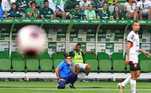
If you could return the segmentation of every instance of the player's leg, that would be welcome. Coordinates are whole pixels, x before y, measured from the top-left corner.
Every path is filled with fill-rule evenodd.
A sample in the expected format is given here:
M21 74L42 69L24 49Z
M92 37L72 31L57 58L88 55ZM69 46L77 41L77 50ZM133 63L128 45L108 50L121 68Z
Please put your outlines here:
M59 81L58 79L58 84L57 88L60 89L64 89L65 87L66 81L64 79L60 79Z
M88 75L90 71L91 68L89 64L79 63L78 63L80 70L85 72L86 75Z
M129 76L122 82L120 83L118 83L118 87L120 88L120 93L124 93L124 88L126 85L126 84L130 82L131 84L130 80L131 82L131 80L135 75L133 71L134 69L134 67L131 61L129 63L130 71L131 71Z
M138 79L140 77L141 73L140 69L139 71L138 69L136 72L136 78Z
M132 77L130 81L131 89L131 93L136 93L136 81L140 75L141 74L140 69L141 69L139 64L133 64L132 66L133 70L132 68L133 71L131 73Z
M119 83L118 84L118 88L119 86L120 92L118 93L124 93L124 89L125 87L129 82L131 78L131 74L129 75L128 76L123 82Z
M75 88L74 85L74 84L77 80L77 74L73 73L71 75L66 78L65 77L66 83L67 84L71 84L69 85L70 87L71 88Z
M129 82L131 78L131 75L127 75L129 76L123 81L124 82L118 83L118 88L119 86L120 92L118 93L124 93L124 89L125 87Z
M70 84L71 89L72 88L76 88L74 86L75 81L76 83L77 78L77 74L73 73L71 75L62 79L58 80L58 84L57 88L60 89L64 89L66 84Z
M91 66L89 64L85 64L85 70L84 70L86 74L87 75L88 75L91 69Z
M135 64L131 63L131 76L132 76L130 81L131 93L136 93L136 81L137 79L140 75L140 68L139 64L133 63Z
M88 75L90 71L90 65L88 64L80 63L79 65L81 69L85 72L86 75Z
M124 93L124 89L126 85L130 82L131 78L131 74L127 75L129 76L123 81L124 82L118 83L119 90L120 88L120 93ZM132 67L130 63L132 62L129 62L130 71L131 69L132 71Z
M119 93L124 93L124 87L121 87Z
M131 78L131 75L128 75L127 77L123 82L119 83L120 86L125 87L129 82Z
M78 75L80 71L80 68L79 64L74 64L73 67L73 73L77 74Z
M131 93L136 93L136 79L137 79L136 75L136 71L131 71L131 76L130 83Z
M138 62L135 73L137 74L135 75L137 79L140 77L141 71L140 72L141 68L139 63Z

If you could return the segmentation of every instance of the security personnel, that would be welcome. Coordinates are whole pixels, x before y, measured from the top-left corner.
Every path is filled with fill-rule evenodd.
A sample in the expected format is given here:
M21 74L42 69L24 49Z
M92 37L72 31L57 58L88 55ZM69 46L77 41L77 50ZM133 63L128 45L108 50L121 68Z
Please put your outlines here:
M80 43L77 43L74 50L70 52L70 56L71 54L73 58L73 61L74 65L78 65L80 69L80 71L84 71L86 75L88 75L90 71L90 65L85 63L84 62L84 55L82 51L80 51L81 45Z

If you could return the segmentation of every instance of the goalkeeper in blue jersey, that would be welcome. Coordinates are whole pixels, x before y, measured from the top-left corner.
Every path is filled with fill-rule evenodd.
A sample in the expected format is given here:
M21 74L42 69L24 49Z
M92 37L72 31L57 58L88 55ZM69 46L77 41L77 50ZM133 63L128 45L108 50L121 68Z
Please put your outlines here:
M71 88L75 88L74 85L75 81L76 83L78 73L80 69L77 67L79 66L73 65L72 61L72 57L68 54L65 54L65 59L61 61L61 62L57 67L55 71L57 77L58 83L58 84L57 88L60 89L64 89L66 84L69 84L70 89Z

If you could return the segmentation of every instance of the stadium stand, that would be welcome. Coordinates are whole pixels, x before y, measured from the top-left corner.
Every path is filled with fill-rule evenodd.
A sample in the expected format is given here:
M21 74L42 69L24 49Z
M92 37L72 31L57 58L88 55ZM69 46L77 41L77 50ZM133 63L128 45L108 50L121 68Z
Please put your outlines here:
M53 53L52 55L53 67L53 71L56 67L60 62L60 61L64 59L64 52L55 52L57 53Z
M124 63L125 59L123 55L123 53L113 53L111 56L111 57L113 64L113 71L116 72L125 72L126 68L126 65Z
M22 72L23 71L24 73L25 69L25 62L23 56L17 52L12 52L11 60L12 62L12 70L16 72Z
M12 0L5 0L5 3L0 1L1 5L0 7L2 8L0 12L1 15L0 18L26 18L37 19L42 18L55 19L53 18L60 19L84 19L89 20L94 19L92 20L101 19L106 19L104 20L113 19L123 19L123 18L127 19L131 19L136 16L131 14L130 18L128 15L128 14L130 10L126 10L125 7L129 5L130 7L131 3L130 5L131 2L123 0L115 0L114 2L109 0L110 1L94 0L53 0L55 1L49 0L13 0L13 3ZM132 11L137 13L137 17L139 20L139 16L141 16L141 14L138 14L138 10L140 11L142 10L137 9L133 9ZM47 8L44 7L46 1L49 7ZM40 11L42 10L49 11L45 13L44 11ZM34 11L32 10L36 9L36 11ZM139 2L135 2L136 4ZM136 8L135 5L134 8ZM47 15L43 15L43 14L45 14ZM17 2L14 2L15 1ZM90 7L91 6L93 7ZM42 17L41 15L42 14Z
M31 72L31 71L34 72L35 71L36 72L40 70L40 63L39 65L40 61L39 58L25 58L26 71Z
M141 69L142 72L150 72L151 70L151 66L150 68L151 64L151 58L150 57L146 57L145 55L141 53L140 55L139 53L139 57Z
M2 51L4 52L0 52L0 70L3 71L11 71L11 63L8 53L8 51Z
M84 58L85 62L86 63L90 64L91 68L91 71L94 72L98 72L98 64L97 55L93 52L87 52L84 54Z
M103 52L99 52L97 56L99 63L99 71L102 72L111 72L112 70L112 63L110 57L107 53Z
M52 65L52 60L47 51L41 55L40 58L40 70L43 72L47 72L45 71L49 72L47 71L52 71L53 63Z

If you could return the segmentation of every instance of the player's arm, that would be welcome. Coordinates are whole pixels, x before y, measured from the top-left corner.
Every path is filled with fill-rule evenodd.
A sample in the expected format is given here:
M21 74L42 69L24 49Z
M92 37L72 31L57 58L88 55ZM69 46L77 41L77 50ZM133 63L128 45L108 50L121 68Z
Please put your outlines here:
M60 80L61 79L60 74L59 74L63 67L64 66L63 61L61 62L60 63L56 68L55 71L57 79Z
M151 53L148 52L143 49L139 49L140 53L141 52L148 57L151 57Z
M56 76L58 81L60 79L59 72L60 70L58 66L55 70Z

